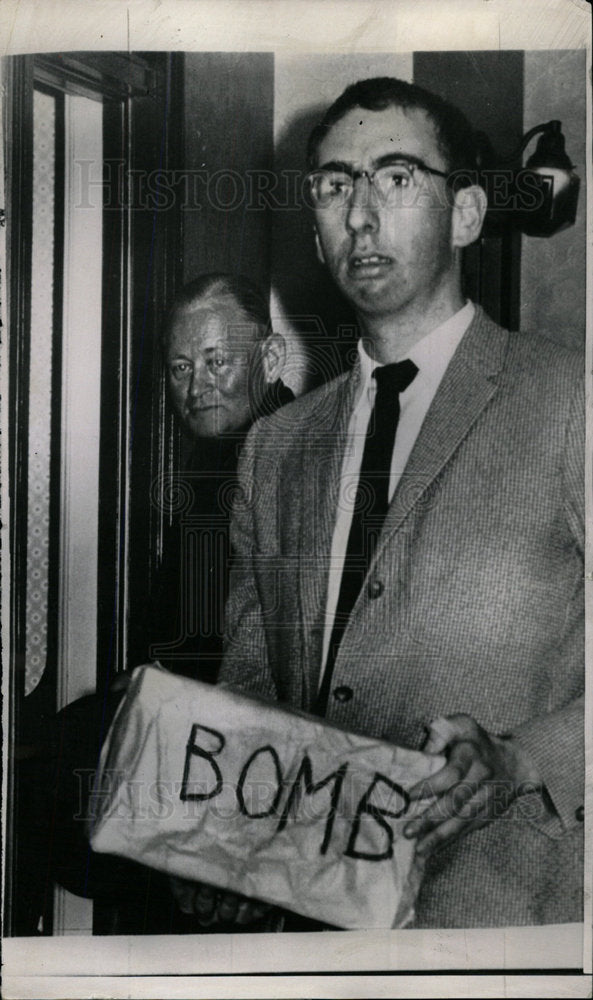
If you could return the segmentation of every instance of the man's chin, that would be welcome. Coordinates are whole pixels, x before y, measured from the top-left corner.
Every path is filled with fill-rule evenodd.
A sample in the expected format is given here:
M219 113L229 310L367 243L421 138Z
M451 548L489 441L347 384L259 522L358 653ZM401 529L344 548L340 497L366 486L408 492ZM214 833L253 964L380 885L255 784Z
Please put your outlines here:
M192 421L186 420L184 423L186 433L192 438L196 439L213 440L236 436L241 433L241 427L231 426L225 423L221 423L215 420L210 421L206 420Z
M342 292L355 309L368 316L374 316L389 315L397 311L397 304L394 300L394 296L383 286L369 282L361 282L354 285L350 285L346 288L342 286Z
M388 275L383 272L365 276L349 275L338 283L343 294L353 305L362 307L370 311L383 311L392 300L394 291L392 281L388 281Z
M213 416L208 418L205 414L198 417L192 417L185 419L184 424L185 429L191 438L195 438L212 439L220 436L225 432L225 428L220 426L220 422Z

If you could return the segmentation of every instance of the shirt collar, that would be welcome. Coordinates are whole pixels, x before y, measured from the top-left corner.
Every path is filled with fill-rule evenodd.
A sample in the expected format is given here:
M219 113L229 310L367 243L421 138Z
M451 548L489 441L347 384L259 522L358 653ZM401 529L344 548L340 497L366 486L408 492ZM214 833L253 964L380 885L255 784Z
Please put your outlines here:
M475 309L474 303L468 300L463 307L416 343L407 356L418 367L420 377L434 385L438 385L456 349L474 317ZM366 390L373 385L372 374L377 365L376 361L370 357L364 348L361 337L357 344L360 366L359 401L364 395ZM416 379L410 388L414 386Z

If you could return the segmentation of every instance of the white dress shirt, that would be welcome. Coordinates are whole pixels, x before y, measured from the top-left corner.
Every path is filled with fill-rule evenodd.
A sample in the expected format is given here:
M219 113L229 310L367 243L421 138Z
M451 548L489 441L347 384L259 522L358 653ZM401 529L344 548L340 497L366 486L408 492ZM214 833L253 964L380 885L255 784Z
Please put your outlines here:
M407 356L419 369L409 387L399 395L400 413L392 458L388 496L390 502L400 480L426 414L452 357L473 318L475 310L472 302L468 301L459 311L416 343ZM367 353L359 339L358 348L361 370L360 383L354 408L349 424L344 457L342 465L338 507L332 542L323 645L323 665L326 662L340 588L342 573L368 424L374 403L377 384L371 373L379 366Z

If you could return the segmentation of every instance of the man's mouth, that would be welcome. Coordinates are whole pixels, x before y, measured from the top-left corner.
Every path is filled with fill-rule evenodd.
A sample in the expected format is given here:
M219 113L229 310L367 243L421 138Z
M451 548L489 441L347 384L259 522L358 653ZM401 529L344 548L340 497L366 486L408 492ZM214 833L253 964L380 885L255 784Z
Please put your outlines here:
M391 258L376 254L372 254L370 255L356 255L351 258L352 263L354 267L370 266L374 265L387 264L391 263Z
M393 262L392 258L376 253L371 254L358 254L350 256L349 267L350 271L360 276L367 276L371 277L380 274L384 268L391 266Z
M188 400L188 406L193 409L200 410L219 406L223 403L219 392L207 392L202 395L196 397L192 400Z
M210 411L219 409L221 404L217 402L211 402L207 403L204 403L188 408L189 412L192 416L196 416Z

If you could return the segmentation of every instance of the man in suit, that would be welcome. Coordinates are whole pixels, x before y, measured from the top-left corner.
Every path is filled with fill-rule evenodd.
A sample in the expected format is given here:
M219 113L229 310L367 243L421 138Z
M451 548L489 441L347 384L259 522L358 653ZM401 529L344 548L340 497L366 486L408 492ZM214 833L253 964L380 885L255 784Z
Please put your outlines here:
M342 292L356 308L362 338L354 369L253 427L239 465L245 500L236 506L231 538L238 554L227 607L227 643L221 678L225 683L317 713L345 728L446 757L446 764L431 781L412 788L413 799L436 795L436 802L405 828L425 869L416 909L417 927L462 927L581 921L583 862L583 426L582 361L545 339L504 331L461 294L461 251L479 237L487 204L483 189L472 181L472 130L457 110L417 86L384 78L354 84L331 107L310 138L309 155L318 252ZM384 420L386 367L398 373L389 405L399 419L386 471L371 458L380 397ZM352 556L351 536L361 529L354 499L368 504L375 531ZM372 475L386 489L385 510L376 515ZM363 472L368 496L360 496Z
M162 562L151 596L145 619L137 629L139 640L133 652L132 665L154 659L176 672L208 682L215 682L222 658L223 623L230 561L229 524L232 492L236 486L237 459L248 431L254 420L293 400L295 394L281 381L287 353L283 337L273 331L267 301L256 285L244 276L215 272L202 275L187 284L176 297L165 324L164 349L168 394L188 442L189 450L183 469L171 483L182 504L164 538Z

